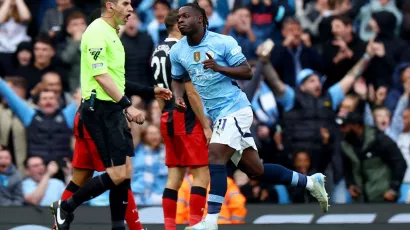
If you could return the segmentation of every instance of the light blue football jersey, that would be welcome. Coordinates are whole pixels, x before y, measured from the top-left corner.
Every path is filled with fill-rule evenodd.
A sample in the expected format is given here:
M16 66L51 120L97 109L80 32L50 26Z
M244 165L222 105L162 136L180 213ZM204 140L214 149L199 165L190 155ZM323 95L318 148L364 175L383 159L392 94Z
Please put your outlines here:
M241 48L233 37L207 31L199 45L193 46L189 45L186 37L183 38L171 48L170 57L172 67L171 72L172 78L177 79L181 79L186 72L188 72L192 82L199 94L205 107L206 112L214 122L226 116L250 105L250 103L245 94L240 88L235 80L210 69L205 70L202 62L207 59L206 53L211 55L218 65L233 67L238 66L246 60Z

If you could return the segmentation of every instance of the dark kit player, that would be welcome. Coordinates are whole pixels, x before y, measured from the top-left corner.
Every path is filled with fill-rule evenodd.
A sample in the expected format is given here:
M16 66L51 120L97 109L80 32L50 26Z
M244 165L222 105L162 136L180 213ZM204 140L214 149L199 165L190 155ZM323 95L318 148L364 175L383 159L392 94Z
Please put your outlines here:
M182 183L186 171L186 167L189 167L194 177L194 181L191 189L190 202L190 218L189 223L191 226L197 223L202 219L206 201L206 189L209 183L208 160L208 152L207 145L210 139L212 132L210 128L208 119L205 117L201 99L190 81L188 73L184 78L178 81L185 84L186 93L182 96L185 98L187 108L185 112L176 111L174 100L166 101L157 98L163 113L161 119L161 131L166 147L166 164L168 167L168 180L163 195L163 203L165 230L176 230L176 221L175 223L177 205L178 191ZM174 10L166 17L165 22L168 34L168 38L155 49L152 58L152 66L155 79L159 87L173 88L171 73L171 63L169 57L169 53L173 45L177 43L182 36L177 27L177 17L178 11Z

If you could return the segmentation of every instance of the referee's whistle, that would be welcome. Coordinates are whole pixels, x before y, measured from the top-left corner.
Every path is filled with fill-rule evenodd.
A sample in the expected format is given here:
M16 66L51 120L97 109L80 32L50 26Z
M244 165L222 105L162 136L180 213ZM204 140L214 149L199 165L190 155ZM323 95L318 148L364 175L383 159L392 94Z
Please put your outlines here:
M94 105L96 97L96 91L94 88L91 93L90 102L89 110L91 111L95 111L94 109Z

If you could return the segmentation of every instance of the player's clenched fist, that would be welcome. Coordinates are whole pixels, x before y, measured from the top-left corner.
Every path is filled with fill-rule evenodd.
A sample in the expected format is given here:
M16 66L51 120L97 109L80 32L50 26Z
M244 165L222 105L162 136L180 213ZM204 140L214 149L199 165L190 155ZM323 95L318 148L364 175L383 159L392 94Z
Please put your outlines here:
M126 109L126 114L128 121L132 122L136 122L138 124L143 124L145 120L145 116L143 112L137 109L132 106L131 106Z
M216 72L219 72L219 67L220 67L212 57L210 54L206 53L206 55L208 58L208 59L203 61L202 64L204 65L204 69L211 69Z

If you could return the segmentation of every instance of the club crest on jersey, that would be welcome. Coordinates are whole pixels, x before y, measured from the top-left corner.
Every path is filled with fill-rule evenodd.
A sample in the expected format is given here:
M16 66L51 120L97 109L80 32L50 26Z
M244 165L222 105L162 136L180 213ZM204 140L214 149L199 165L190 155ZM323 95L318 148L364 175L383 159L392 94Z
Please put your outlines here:
M102 48L93 48L89 49L90 54L92 55L94 60L97 60L102 50Z
M194 60L197 62L199 62L201 58L200 56L200 52L194 52Z

